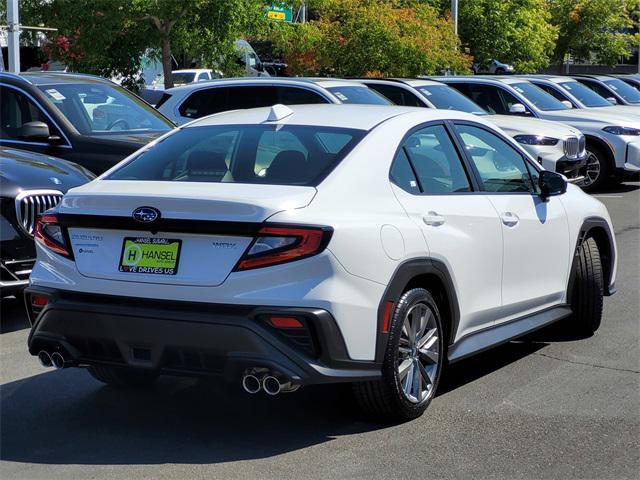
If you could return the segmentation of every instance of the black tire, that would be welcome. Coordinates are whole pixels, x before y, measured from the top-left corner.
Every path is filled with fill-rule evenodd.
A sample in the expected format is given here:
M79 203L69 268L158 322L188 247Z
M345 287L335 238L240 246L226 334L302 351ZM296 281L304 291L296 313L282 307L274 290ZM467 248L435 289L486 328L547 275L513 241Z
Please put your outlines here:
M149 386L155 382L157 374L153 372L122 367L104 366L90 366L88 369L89 373L96 379L108 385L119 388L142 387Z
M604 276L598 247L596 241L592 238L588 238L579 245L575 261L575 274L571 294L571 302L572 314L568 319L566 325L570 332L581 337L587 337L593 335L598 329L601 323L603 307Z
M505 72L504 68L500 67L499 67L495 70L495 74L497 75L501 75L505 73Z
M364 413L378 420L386 420L401 421L414 419L423 414L436 392L443 364L446 357L444 337L440 315L438 307L432 296L427 290L420 288L415 288L404 293L396 306L391 323L389 337L382 370L383 378L377 381L353 383L353 390L357 402ZM436 365L435 375L429 395L421 401L416 403L411 401L406 397L402 387L398 367L400 355L400 340L406 315L412 308L421 303L431 310L436 323L439 361Z
M597 145L588 144L586 149L587 153L587 178L583 183L579 184L584 191L589 192L597 191L607 184L610 176L611 170L608 157L604 149ZM599 169L599 173L595 179L589 178L589 169L595 168L591 165L597 163Z

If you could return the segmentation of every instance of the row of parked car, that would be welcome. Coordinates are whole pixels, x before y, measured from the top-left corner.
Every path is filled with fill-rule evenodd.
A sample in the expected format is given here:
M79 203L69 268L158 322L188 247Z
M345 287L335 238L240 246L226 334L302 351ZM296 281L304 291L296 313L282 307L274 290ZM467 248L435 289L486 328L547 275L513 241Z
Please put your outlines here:
M246 78L204 81L166 90L154 107L108 80L88 75L61 73L32 73L19 75L0 73L0 169L2 173L2 257L0 286L4 295L25 286L35 257L32 236L38 215L55 205L68 189L86 182L109 169L126 157L174 128L202 117L225 111L283 104L352 104L397 105L464 111L490 120L515 140L546 169L560 173L587 190L599 189L606 181L624 178L626 174L640 172L640 76L630 76L624 80L608 77L498 76L458 76L412 79Z

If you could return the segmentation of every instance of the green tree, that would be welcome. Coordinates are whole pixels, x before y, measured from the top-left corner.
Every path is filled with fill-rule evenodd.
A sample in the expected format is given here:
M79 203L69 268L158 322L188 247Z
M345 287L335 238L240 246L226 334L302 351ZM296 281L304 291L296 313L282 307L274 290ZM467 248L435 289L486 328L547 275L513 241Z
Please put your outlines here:
M391 1L353 0L319 0L309 2L311 21L301 25L275 25L270 35L294 74L306 75L363 76L412 76L435 73L446 68L456 71L468 71L471 59L459 51L457 39L453 33L450 20L441 16L435 8L429 5L412 2L405 4Z
M526 73L535 72L549 65L552 57L557 36L557 28L551 24L551 15L544 0L461 0L459 6L459 31L463 44L468 46L476 62L483 63L496 59L513 65L516 71Z
M202 62L205 66L229 71L235 69L233 42L239 37L260 32L266 22L263 1L257 0L26 0L22 13L22 23L32 22L43 23L58 30L57 34L50 36L49 52L52 57L65 63L71 70L97 74L108 77L120 76L128 86L134 86L143 56L148 53L157 54L162 61L166 88L171 87L172 54L176 49Z
M554 55L555 60L560 71L569 54L577 60L587 60L592 59L599 63L611 66L615 65L621 57L626 58L631 56L632 46L637 45L640 40L640 36L629 33L628 29L633 26L632 13L640 8L640 3L636 0L629 1L615 0L548 0L549 7L552 14L553 21L559 30L559 36Z

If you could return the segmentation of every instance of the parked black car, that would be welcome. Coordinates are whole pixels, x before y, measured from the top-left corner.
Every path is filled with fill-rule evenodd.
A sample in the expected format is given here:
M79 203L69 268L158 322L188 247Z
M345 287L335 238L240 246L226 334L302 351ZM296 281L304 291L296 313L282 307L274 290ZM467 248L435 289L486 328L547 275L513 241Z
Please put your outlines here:
M0 145L18 148L54 156L77 163L98 174L106 170L147 143L173 128L174 124L160 113L138 97L110 81L96 76L55 72L39 72L15 74L2 72L0 76Z
M94 176L91 172L77 164L45 155L0 146L0 296L12 295L27 285L29 276L35 260L35 249L33 233L37 216L57 204L68 189L89 182Z

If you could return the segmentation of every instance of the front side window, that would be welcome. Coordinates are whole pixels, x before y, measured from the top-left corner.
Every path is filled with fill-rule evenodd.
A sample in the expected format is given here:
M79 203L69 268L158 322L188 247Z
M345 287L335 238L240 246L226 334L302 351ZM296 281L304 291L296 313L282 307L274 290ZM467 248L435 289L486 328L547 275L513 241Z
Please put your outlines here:
M605 87L594 81L586 79L580 79L579 82L585 85L599 95L606 99L613 97L612 92Z
M22 126L26 123L36 121L44 122L49 126L50 134L60 136L60 132L55 127L46 115L42 112L40 108L23 93L12 88L4 87L0 87L0 139L22 140Z
M392 104L391 102L381 95L365 86L336 86L326 88L344 104L363 104L386 105Z
M609 80L605 80L604 83L610 88L618 95L622 98L627 102L633 104L640 104L640 92L621 80L617 79L613 79Z
M174 126L152 107L127 92L123 89L114 85L98 83L87 83L69 84L65 83L56 85L40 85L39 87L54 107L58 109L82 135L102 135L132 133L161 132L169 131Z
M421 192L427 194L438 194L468 192L472 190L461 160L444 126L440 125L435 125L420 130L412 134L403 145L401 151L409 160L415 174ZM411 187L411 184L402 184Z
M526 82L512 84L511 87L532 103L537 108L542 111L551 111L566 110L570 108L534 84Z
M465 124L456 124L455 128L462 139L467 152L480 176L484 190L490 192L523 192L530 193L535 191L530 174L523 156L512 146L497 136L485 129Z
M107 179L114 180L231 183L316 186L351 150L368 132L361 130L314 126L286 125L215 125L194 127L178 130L147 149L143 149L130 161L113 172Z

